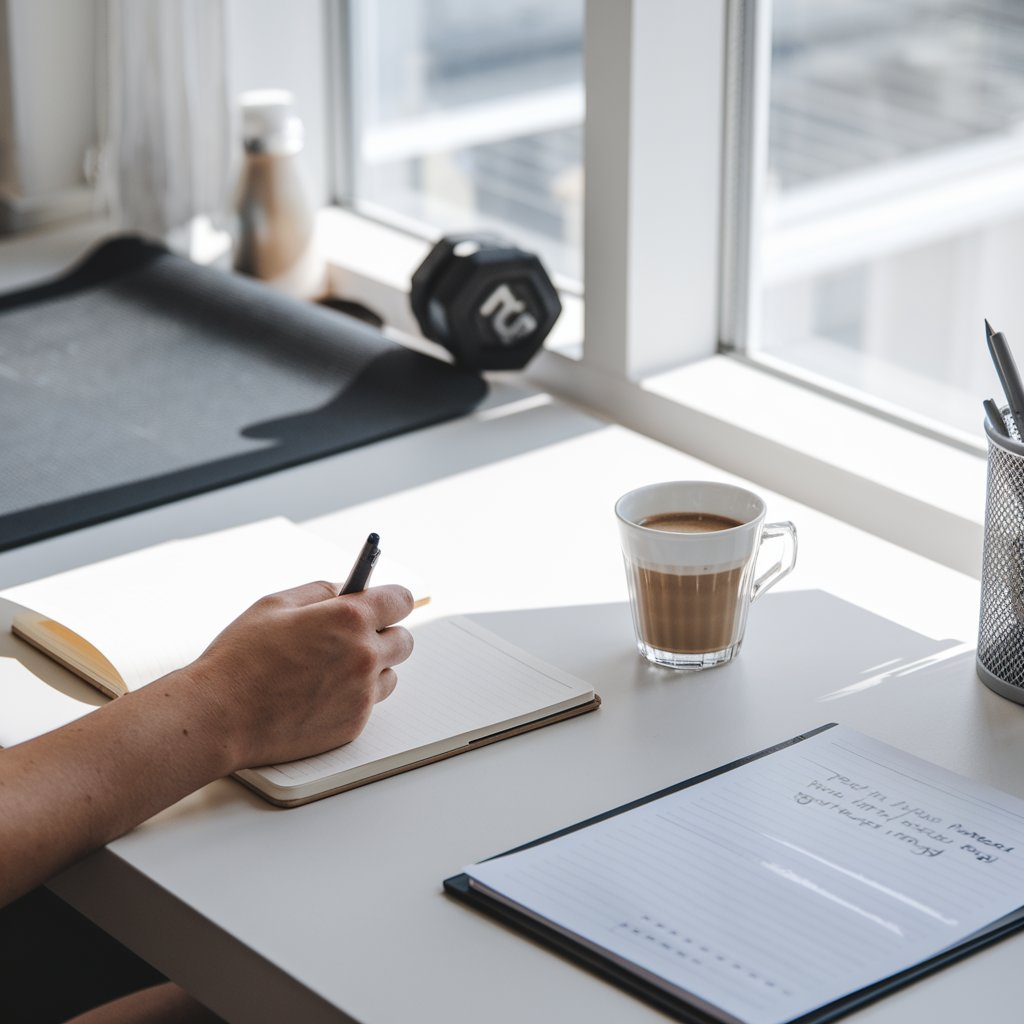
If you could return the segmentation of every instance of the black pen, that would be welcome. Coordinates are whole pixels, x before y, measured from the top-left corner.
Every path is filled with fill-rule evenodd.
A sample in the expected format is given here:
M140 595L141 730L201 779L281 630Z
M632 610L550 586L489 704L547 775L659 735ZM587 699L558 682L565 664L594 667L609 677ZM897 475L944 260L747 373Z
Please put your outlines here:
M1024 438L1024 386L1004 335L1000 332L995 332L986 318L985 323L988 347L1006 397L1010 416L1019 437Z
M370 533L352 568L347 580L340 591L341 595L353 594L365 590L371 574L380 554L378 533Z

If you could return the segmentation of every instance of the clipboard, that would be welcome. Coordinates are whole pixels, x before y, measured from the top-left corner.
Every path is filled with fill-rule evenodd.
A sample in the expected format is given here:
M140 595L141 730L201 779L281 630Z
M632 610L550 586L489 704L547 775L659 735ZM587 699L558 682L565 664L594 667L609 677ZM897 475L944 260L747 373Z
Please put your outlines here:
M489 915L685 1024L717 1024L736 1020L731 1015L707 1009L696 997L690 1002L649 981L638 969L634 970L534 918L471 887L468 875L461 873L443 880L443 888L448 895ZM920 963L841 997L808 1013L791 1019L785 1024L823 1024L837 1019L897 989L995 942L1024 927L1024 909L1023 905L1018 911ZM832 722L615 808L496 855L500 857L533 847L595 824L733 770L833 728L838 723Z

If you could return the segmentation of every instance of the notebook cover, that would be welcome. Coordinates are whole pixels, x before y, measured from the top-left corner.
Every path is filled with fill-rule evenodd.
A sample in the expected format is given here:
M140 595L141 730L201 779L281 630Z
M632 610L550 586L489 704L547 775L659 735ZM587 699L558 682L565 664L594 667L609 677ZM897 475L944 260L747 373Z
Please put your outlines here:
M451 896L476 908L522 932L686 1024L720 1024L721 1019L646 980L638 974L522 912L494 900L470 886L468 875L461 873L444 880L444 890ZM1023 908L1016 917L986 930L923 962L792 1020L787 1024L822 1024L836 1019L896 989L999 940L1024 926ZM830 723L783 742L651 794L507 851L502 856L546 842L702 782L799 742L833 727L837 723Z
M279 807L295 807L396 775L531 731L596 710L600 707L601 699L596 693L592 700L557 713L474 740L463 746L413 762L356 782L347 783L303 797L289 800L282 800L272 796L260 787L258 783L247 778L235 776L237 780L256 792L265 799Z

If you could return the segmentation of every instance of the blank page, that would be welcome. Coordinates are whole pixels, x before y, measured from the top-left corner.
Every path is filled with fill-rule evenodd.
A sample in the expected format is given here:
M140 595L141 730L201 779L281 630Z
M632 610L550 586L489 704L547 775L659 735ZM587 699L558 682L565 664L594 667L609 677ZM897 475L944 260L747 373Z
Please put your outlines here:
M594 696L592 687L517 648L468 619L457 617L438 620L413 629L415 647L411 658L397 668L400 682L391 696L376 706L365 730L352 742L335 750L303 760L239 773L258 787L261 781L293 792L281 795L297 797L302 793L316 791L324 781L345 774L345 782L356 782L395 768L462 747L479 738L583 703Z
M1024 801L961 777L853 731L838 726L738 768L544 844L466 868L471 883L643 973L660 986L718 1008L721 1017L755 1024L780 1024L931 957L1024 904Z

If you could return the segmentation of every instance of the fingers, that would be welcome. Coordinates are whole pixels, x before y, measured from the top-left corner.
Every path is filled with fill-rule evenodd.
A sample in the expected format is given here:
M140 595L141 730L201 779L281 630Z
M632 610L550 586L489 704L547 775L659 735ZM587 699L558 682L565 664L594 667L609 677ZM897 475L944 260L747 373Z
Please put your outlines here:
M335 635L354 651L360 646L369 660L359 672L369 672L373 701L380 702L393 692L398 680L394 667L406 661L412 655L414 643L412 634L405 627L394 625L413 610L414 600L408 588L397 585L380 586L355 594L339 596L339 584L323 581L314 581L264 598L260 604L297 609L306 622L320 623L319 630L331 623L341 631Z
M413 637L409 631L399 626L393 626L382 630L378 635L382 660L386 667L378 674L374 699L377 704L389 697L396 687L398 680L398 674L392 666L402 663L409 658L413 650Z
M400 664L408 659L412 653L414 644L412 634L402 626L392 626L380 631L378 635L380 645L379 649L382 662L388 666L394 666Z
M378 631L403 619L414 609L414 599L408 589L395 583L372 588L357 594L344 595L345 599L357 601L363 606L374 629ZM262 600L294 607L316 604L339 598L341 584L321 580L301 585L269 596Z
M298 607L318 603L338 596L340 591L340 584L321 580L304 584L269 596L268 600L274 600L288 606Z
M379 673L374 697L375 703L379 703L389 697L396 687L398 680L397 674L393 668L386 668Z
M410 614L414 606L413 596L407 588L393 584L373 588L356 595L347 595L346 600L350 599L359 601L365 609L373 626L378 632L400 621Z

